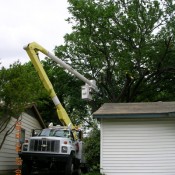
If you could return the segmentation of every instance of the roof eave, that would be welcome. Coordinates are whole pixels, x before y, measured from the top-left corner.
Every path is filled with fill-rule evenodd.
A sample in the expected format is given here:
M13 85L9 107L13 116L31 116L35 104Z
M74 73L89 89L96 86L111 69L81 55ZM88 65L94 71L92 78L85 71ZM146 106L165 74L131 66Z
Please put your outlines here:
M142 114L144 113L140 114L139 113L133 114L95 114L94 113L93 118L99 119L103 119L101 118L106 119L133 119L148 118L175 118L175 112L172 112L168 113L146 113Z

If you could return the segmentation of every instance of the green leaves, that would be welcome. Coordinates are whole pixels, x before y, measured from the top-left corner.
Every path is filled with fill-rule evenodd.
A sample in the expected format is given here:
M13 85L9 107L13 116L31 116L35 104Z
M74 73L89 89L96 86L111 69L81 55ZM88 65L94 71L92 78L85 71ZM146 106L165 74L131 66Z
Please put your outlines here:
M150 100L154 101L159 100L159 91L154 92L151 90L162 85L158 83L166 81L160 74L166 74L171 75L167 72L171 68L172 72L172 67L169 63L170 56L174 50L174 46L170 48L171 47L164 43L174 34L175 23L171 22L175 20L175 9L173 1L144 0L140 1L136 0L115 1L109 0L101 1L99 0L95 1L85 0L81 1L73 0L69 0L70 5L69 10L72 16L69 20L69 23L71 20L73 27L73 32L65 36L65 45L61 47L56 47L55 51L56 55L61 53L62 57L80 72L92 79L96 79L100 92L96 97L95 101L108 102L126 102ZM147 93L145 93L145 88L150 88L152 98L147 98ZM160 70L160 66L165 68L164 71ZM157 78L155 86L152 86Z
M17 62L12 65L11 65L9 69L3 68L0 71L0 100L3 104L1 107L4 112L4 114L7 113L8 115L17 116L22 112L23 112L28 104L34 102L46 94L45 90L42 87L40 83L39 79L36 74L35 71L30 63L23 65L22 66L20 62Z
M88 136L84 139L85 145L85 156L87 163L91 166L89 167L93 168L93 171L96 171L100 169L99 165L100 163L100 130L97 128L93 128L93 130L91 130Z

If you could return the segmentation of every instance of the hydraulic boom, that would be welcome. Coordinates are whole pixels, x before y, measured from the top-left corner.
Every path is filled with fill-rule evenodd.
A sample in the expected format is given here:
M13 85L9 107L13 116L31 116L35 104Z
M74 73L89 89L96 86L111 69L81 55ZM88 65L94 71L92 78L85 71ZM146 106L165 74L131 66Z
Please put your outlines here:
M72 123L67 113L60 102L49 79L38 57L38 51L39 51L46 55L50 57L48 54L48 51L41 46L36 43L32 43L28 45L26 46L28 47L24 47L24 48L29 56L43 84L47 91L48 91L51 98L56 107L57 113L58 116L61 123L65 126L69 126L71 123L71 129L74 129L75 127Z
M91 99L91 94L92 90L97 91L98 91L96 84L94 80L89 80L83 76L78 72L75 70L70 66L54 55L38 44L34 42L24 46L24 48L29 56L35 68L38 73L41 80L44 86L49 93L51 98L53 101L56 107L57 112L59 119L64 126L67 126L71 124L71 129L74 129L75 127L72 123L67 113L61 104L58 98L50 81L40 61L38 56L38 52L40 52L47 56L64 68L70 72L81 80L85 82L85 86L82 86L82 98L85 99Z

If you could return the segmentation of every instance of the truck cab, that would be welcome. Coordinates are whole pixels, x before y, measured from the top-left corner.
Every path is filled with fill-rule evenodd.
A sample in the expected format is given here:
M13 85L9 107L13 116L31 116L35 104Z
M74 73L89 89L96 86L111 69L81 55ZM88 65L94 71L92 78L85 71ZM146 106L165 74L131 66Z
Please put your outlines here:
M72 130L67 127L61 126L51 126L51 127L41 130L39 133L34 131L33 133L35 133L28 141L28 142L23 144L22 146L21 153L19 153L19 155L22 159L23 160L23 164L22 171L23 169L23 174L27 175L31 173L32 172L46 170L46 169L50 172L64 172L65 175L71 175L74 171L74 174L80 174L80 168L81 160L83 160L81 156L82 156L82 143L80 140L78 141L74 139L74 135L72 131ZM75 169L76 171L78 173L75 173Z

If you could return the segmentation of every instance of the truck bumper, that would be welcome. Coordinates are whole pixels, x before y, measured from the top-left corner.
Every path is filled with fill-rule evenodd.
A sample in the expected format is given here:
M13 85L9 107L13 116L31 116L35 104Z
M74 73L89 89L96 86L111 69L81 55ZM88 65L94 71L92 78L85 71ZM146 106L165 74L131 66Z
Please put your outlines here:
M27 161L34 161L49 162L66 162L68 160L69 156L69 155L54 154L38 153L28 153L20 152L19 154L19 158L20 156L22 160Z

